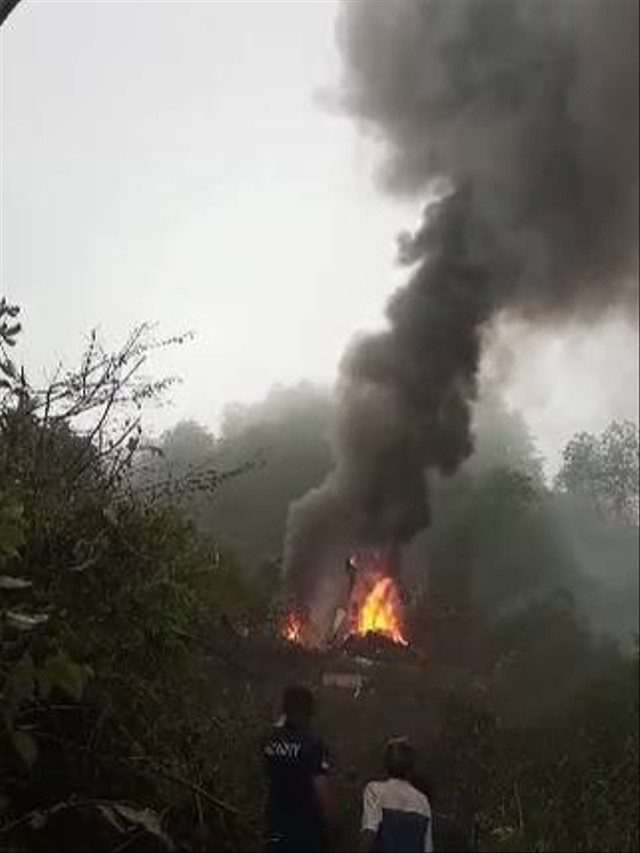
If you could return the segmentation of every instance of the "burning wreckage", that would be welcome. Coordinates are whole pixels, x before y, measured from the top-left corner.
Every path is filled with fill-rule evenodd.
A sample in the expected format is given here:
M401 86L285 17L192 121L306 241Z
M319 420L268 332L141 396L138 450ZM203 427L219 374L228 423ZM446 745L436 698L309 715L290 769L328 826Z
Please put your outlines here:
M355 337L340 361L331 438L333 466L323 481L289 505L283 567L295 610L286 627L287 636L313 648L380 637L406 650L401 598L388 543L399 549L409 545L431 522L430 489L435 477L453 475L474 451L474 406L480 395L483 361L505 324L522 324L532 332L589 324L617 313L638 322L638 3L540 3L518 0L509 3L460 0L455 3L344 3L338 25L344 75L334 104L380 142L382 186L402 196L425 200L422 215L413 231L401 234L398 260L406 269L405 281L388 299L383 327ZM352 553L345 579L338 579L339 567L355 545L368 547Z
M344 574L336 579L333 606L321 625L313 619L313 609L299 606L289 610L281 625L281 635L287 642L321 653L328 668L322 674L322 686L350 692L356 699L370 680L371 668L379 664L414 663L420 656L414 649L410 649L403 597L398 572L398 555L394 548L355 549L344 563Z
M343 578L337 582L337 596L330 616L323 627L314 622L310 608L293 607L287 614L282 625L281 634L289 642L320 650L343 651L366 657L409 646L405 616L405 609L397 573L397 557L393 549L356 549L345 561Z

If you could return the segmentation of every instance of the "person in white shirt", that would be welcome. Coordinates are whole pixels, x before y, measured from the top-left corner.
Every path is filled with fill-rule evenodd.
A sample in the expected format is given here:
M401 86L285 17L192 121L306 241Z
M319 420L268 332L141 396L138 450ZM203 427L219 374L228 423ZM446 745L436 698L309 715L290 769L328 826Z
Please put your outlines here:
M395 738L387 743L384 755L385 781L370 781L364 789L361 846L362 853L433 853L432 810L428 797L410 783L414 767L414 752L407 738Z

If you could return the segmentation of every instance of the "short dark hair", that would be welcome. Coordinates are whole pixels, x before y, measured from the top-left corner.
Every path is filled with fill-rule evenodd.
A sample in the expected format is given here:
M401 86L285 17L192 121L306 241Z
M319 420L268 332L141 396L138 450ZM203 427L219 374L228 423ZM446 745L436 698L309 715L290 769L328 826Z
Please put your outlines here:
M312 691L307 687L303 685L289 685L284 690L282 702L282 709L286 718L297 722L307 722L313 717L314 709L314 697Z
M384 755L384 767L387 774L391 777L403 779L408 779L412 773L414 766L414 751L407 737L397 737L388 741L385 746Z

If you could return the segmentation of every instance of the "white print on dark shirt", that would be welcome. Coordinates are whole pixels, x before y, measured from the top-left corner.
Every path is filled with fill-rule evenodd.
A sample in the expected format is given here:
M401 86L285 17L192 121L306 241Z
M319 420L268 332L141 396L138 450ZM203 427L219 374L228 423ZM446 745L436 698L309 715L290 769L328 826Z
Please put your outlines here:
M265 754L270 757L291 758L298 758L301 748L301 743L276 741L271 741L265 748Z

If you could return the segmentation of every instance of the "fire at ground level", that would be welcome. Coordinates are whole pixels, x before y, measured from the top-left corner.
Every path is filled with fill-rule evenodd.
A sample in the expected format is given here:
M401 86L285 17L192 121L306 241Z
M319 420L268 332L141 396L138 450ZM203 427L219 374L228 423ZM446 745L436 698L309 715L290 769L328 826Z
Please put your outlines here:
M365 549L354 551L346 561L344 578L336 578L335 585L338 590L338 598L327 626L322 627L315 618L314 608L306 603L290 608L281 625L281 634L287 641L311 647L336 647L354 638L374 635L383 640L402 646L408 646L400 584L397 575L393 549Z

